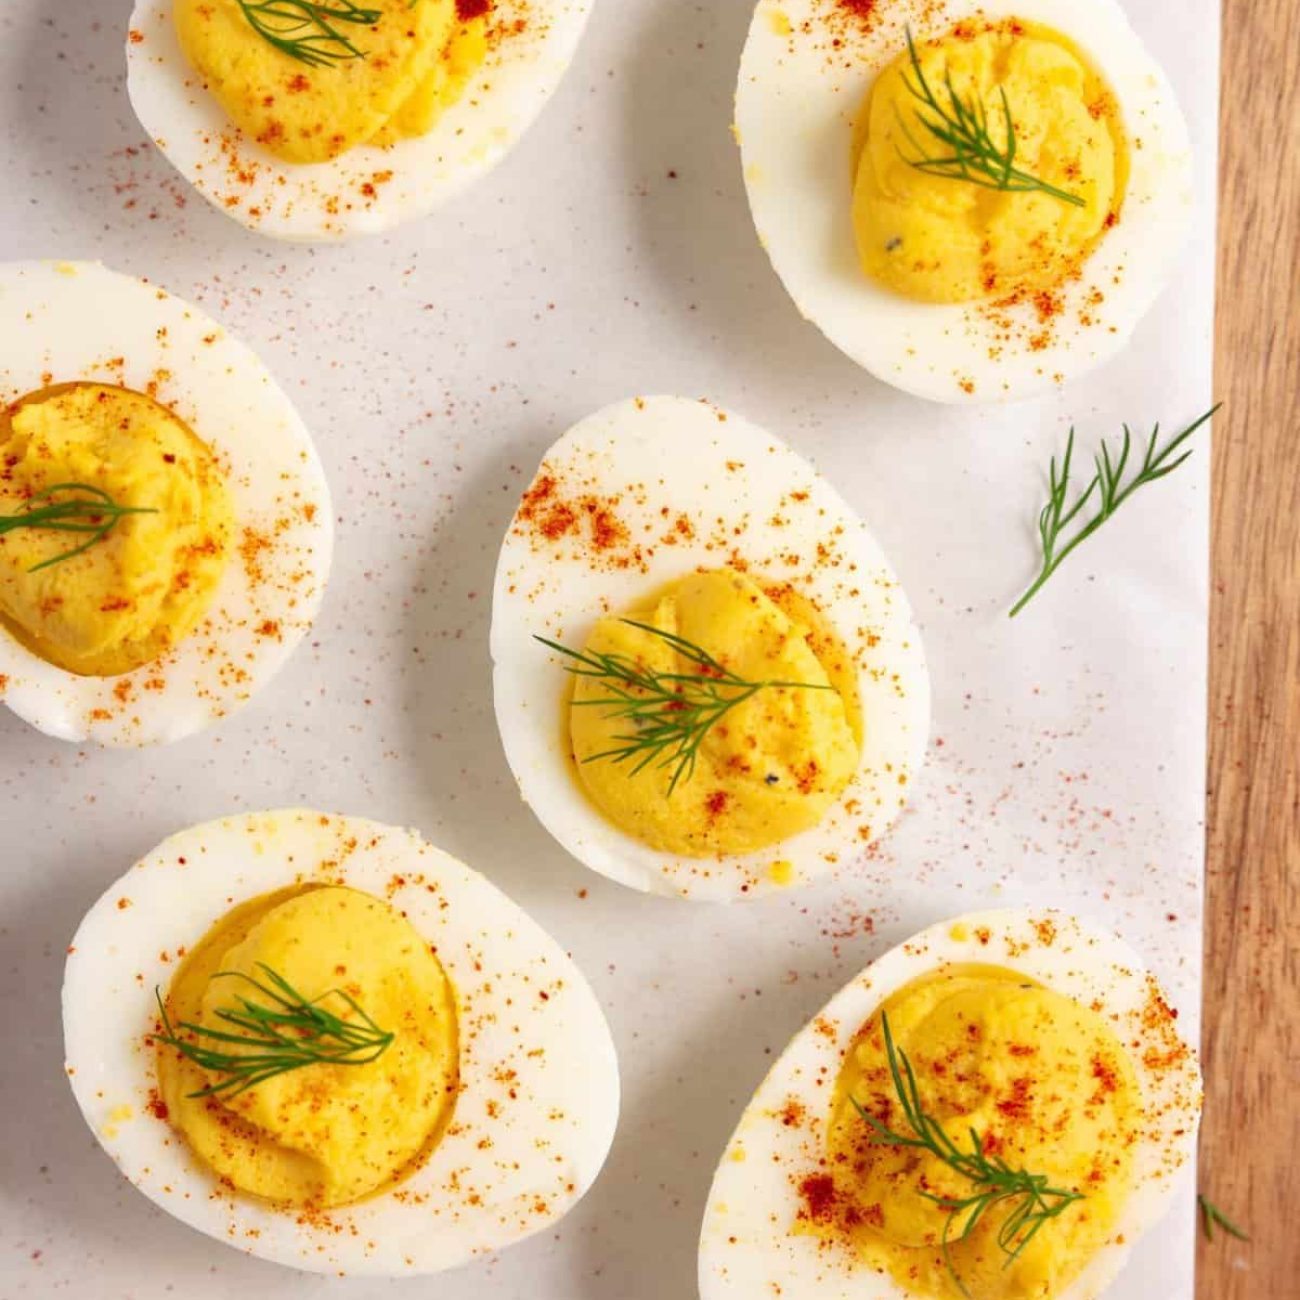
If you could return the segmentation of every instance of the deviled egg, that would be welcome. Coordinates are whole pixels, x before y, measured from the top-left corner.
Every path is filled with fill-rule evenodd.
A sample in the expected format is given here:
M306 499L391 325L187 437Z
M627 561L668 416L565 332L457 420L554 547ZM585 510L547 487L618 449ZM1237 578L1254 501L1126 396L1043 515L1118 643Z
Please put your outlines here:
M765 431L710 403L653 396L613 405L570 430L547 452L507 531L495 581L491 639L496 714L505 750L525 801L562 845L587 866L634 888L700 900L752 897L806 882L861 854L888 829L906 802L928 738L929 686L922 646L904 594L878 545L846 502L795 452Z
M322 600L331 560L333 528L329 493L311 438L291 403L256 357L206 314L148 283L110 272L97 264L31 262L0 266L0 600L0 698L19 716L56 738L133 746L178 740L237 710L267 683L306 634Z
M294 0L137 0L127 46L130 99L141 122L164 154L207 200L252 230L287 239L324 241L384 230L430 211L499 163L552 96L572 58L594 0L370 0L320 4Z
M248 1253L307 1271L397 1276L446 1270L553 1226L584 1195L604 1161L616 1124L619 1088L613 1044L597 1001L569 956L487 880L409 832L356 819L295 810L242 816L193 828L168 839L109 889L87 915L69 948L63 995L67 1075L89 1126L128 1179L166 1212Z
M1193 1156L1201 1101L1199 1067L1159 986L1127 945L1058 912L993 911L938 924L887 953L838 994L789 1045L749 1103L717 1169L700 1240L700 1300L739 1300L770 1293L808 1300L959 1300L1092 1300L1114 1281L1135 1241L1159 1218Z
M800 311L848 355L880 379L917 395L947 402L1013 400L1052 389L1120 351L1167 281L1188 229L1192 207L1190 147L1187 128L1168 80L1129 24L1118 0L935 0L759 0L744 52L736 98L736 123L752 212L761 240Z

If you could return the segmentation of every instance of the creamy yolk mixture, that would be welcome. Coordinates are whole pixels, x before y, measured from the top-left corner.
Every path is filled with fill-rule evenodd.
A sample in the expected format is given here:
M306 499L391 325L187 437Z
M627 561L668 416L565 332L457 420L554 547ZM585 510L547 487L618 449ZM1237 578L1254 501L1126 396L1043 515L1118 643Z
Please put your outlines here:
M349 1020L357 1018L336 991L346 993L380 1029L395 1035L390 1046L374 1060L358 1066L317 1062L264 1080L238 1095L194 1096L220 1079L171 1047L158 1045L158 1089L169 1119L204 1163L233 1188L277 1203L320 1208L349 1203L394 1183L429 1155L450 1122L458 1087L458 1027L454 991L438 960L408 921L383 901L352 889L329 886L286 890L240 905L221 919L186 957L167 992L166 1007L173 1026L183 1021L229 1031L217 1013L243 997L265 1004L266 999L242 980L213 977L234 971L265 982L267 968L285 980L306 1000L322 999L322 1007Z
M951 148L928 133L920 119L938 117L908 90L918 82L906 51L883 70L868 93L856 131L852 215L861 263L867 275L907 298L936 303L958 303L1050 288L1079 268L1103 232L1119 218L1128 176L1128 150L1116 99L1082 51L1060 32L1038 24L1009 19L993 24L964 23L940 38L916 42L921 70L942 109L950 110L947 78L963 102L977 101L987 116L989 135L1001 150L1005 145L1004 91L1015 128L1015 166L1083 201L1078 207L1042 191L1008 192L916 169L909 159L952 156Z
M33 496L62 483L101 489L118 505L151 510L119 518L108 535L81 555L35 569L86 540L82 534L21 527L0 535L0 621L35 654L65 670L83 675L114 676L158 659L195 629L209 608L222 575L232 541L233 519L224 477L210 449L173 413L144 394L97 383L59 385L25 397L0 413L0 516L22 514Z
M363 143L385 145L430 131L444 110L455 103L486 56L490 6L458 0L368 0L358 7L377 12L377 21L369 26L332 20L333 30L352 44L358 56L330 58L316 67L292 57L257 28L258 20L270 25L282 40L291 42L315 34L317 49L339 54L343 47L320 38L310 23L299 27L235 0L175 0L175 25L184 54L235 123L248 136L284 161L303 164L330 160Z
M577 675L569 715L570 737L580 779L592 802L617 826L658 850L695 857L744 853L778 843L816 824L850 781L858 762L861 723L854 666L846 649L811 606L790 589L764 590L746 575L726 569L691 574L623 617L687 639L744 680L806 683L826 689L766 688L736 706L704 734L693 774L668 793L673 770L655 761L634 773L635 759L617 763L596 756L618 746L634 726L592 701L608 697L610 683ZM701 671L660 638L611 616L598 622L585 648L590 653L617 655L660 673L693 673Z
M890 1075L879 1013L861 1030L837 1082L828 1139L828 1163L835 1191L824 1193L812 1230L845 1234L868 1263L893 1275L908 1291L924 1296L978 1300L1048 1300L1064 1290L1097 1249L1110 1239L1132 1183L1133 1150L1140 1137L1142 1107L1139 1086L1126 1052L1099 1014L1005 969L957 966L906 987L884 1004L896 1048L910 1060L924 1112L937 1120L960 1149L971 1150L970 1130L979 1134L985 1154L1049 1179L1049 1186L1084 1194L1047 1222L1012 1263L996 1238L1013 1205L993 1205L966 1240L949 1240L950 1269L941 1249L949 1211L920 1193L963 1200L981 1189L927 1151L881 1145L853 1103L898 1133L911 1134Z

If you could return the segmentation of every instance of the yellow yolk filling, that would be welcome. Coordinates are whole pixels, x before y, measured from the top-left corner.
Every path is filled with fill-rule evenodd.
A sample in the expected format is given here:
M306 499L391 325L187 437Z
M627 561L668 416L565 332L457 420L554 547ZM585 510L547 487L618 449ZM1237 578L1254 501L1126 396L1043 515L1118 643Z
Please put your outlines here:
M459 100L470 80L486 60L488 52L487 18L485 14L455 28L442 56L406 99L398 110L370 141L377 145L390 145L401 139L423 136L431 131L446 110Z
M358 1065L316 1063L266 1079L238 1095L193 1096L226 1076L208 1072L173 1048L158 1046L158 1089L169 1119L199 1158L233 1188L277 1203L321 1208L352 1202L406 1177L435 1147L452 1116L458 1087L458 1026L454 990L436 957L408 921L385 902L355 890L329 886L285 890L244 903L223 917L185 958L166 997L169 1020L229 1030L216 1013L242 997L265 1004L267 1000L242 979L214 978L219 972L239 972L265 982L265 967L283 977L298 993L348 1020L357 1018L334 990L346 992L381 1030L395 1035L391 1045L373 1061Z
M693 773L668 794L673 769L655 761L634 773L635 759L617 763L596 756L618 746L634 727L598 704L583 703L608 697L609 682L575 676L568 726L581 784L601 812L618 827L658 850L694 857L751 852L784 840L816 824L836 800L856 770L860 746L860 719L855 670L847 651L807 602L786 588L767 593L747 576L725 569L693 574L674 583L645 605L624 616L684 638L703 648L727 669L750 682L773 681L804 683L828 689L766 688L737 705L703 735ZM618 655L659 672L693 673L699 670L661 639L614 617L599 621L586 645L587 652Z
M102 489L119 506L146 508L153 512L119 517L109 534L80 555L31 571L86 540L85 535L37 528L19 528L0 535L0 621L31 651L61 668L81 675L116 676L157 659L195 630L211 604L224 570L232 540L233 518L223 475L210 450L175 414L142 393L98 384L82 383L56 386L25 397L0 414L0 515L22 514L32 496L62 483Z
M982 1189L927 1151L881 1145L853 1103L902 1135L911 1135L890 1076L879 1014L872 1017L851 1048L837 1084L828 1136L828 1162L835 1193L820 1196L818 1214L805 1214L804 1228L847 1236L869 1265L889 1272L906 1290L924 1296L978 1300L1050 1300L1067 1287L1099 1247L1109 1241L1132 1184L1133 1149L1140 1136L1143 1103L1128 1054L1100 1015L1007 970L958 966L897 991L884 1005L896 1047L911 1062L923 1108L964 1152L971 1149L970 1130L979 1134L985 1151L1013 1168L1048 1176L1050 1186L1084 1194L1044 1225L1012 1263L996 1237L1014 1203L993 1205L966 1240L948 1242L951 1271L942 1251L945 1229L955 1238L946 1210L920 1193L963 1200Z
M1008 192L918 170L908 159L952 157L952 149L932 136L920 122L937 116L908 90L918 83L906 51L883 70L868 93L856 131L852 214L861 264L867 275L907 298L936 303L958 303L1048 289L1078 269L1105 230L1119 218L1128 177L1128 149L1116 99L1083 52L1063 34L1042 25L1009 19L991 25L964 23L940 38L916 43L922 72L941 107L951 110L946 77L964 103L976 100L986 113L989 134L1001 150L1006 142L1005 91L1015 129L1015 167L1085 201L1078 207L1042 191Z
M487 54L488 12L461 22L456 0L366 0L357 7L379 14L373 26L331 20L332 30L349 42L358 55L332 58L317 67L301 61L261 34L239 0L175 0L175 21L180 44L189 61L241 131L281 159L295 164L328 161L363 143L390 144L408 136L428 133L444 110L454 104ZM313 47L328 54L348 54L340 44L324 39L310 23L297 27L263 16L285 42L315 36Z

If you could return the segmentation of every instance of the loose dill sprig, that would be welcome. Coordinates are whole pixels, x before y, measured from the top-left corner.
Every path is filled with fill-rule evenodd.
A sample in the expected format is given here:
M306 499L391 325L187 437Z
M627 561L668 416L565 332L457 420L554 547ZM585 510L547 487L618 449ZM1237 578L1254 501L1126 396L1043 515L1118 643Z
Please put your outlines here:
M944 85L948 104L943 104L926 77L909 27L906 35L912 75L902 77L909 93L917 102L916 120L934 141L948 148L946 153L932 154L920 143L899 113L899 125L913 152L911 156L898 150L905 162L923 173L964 181L989 189L1010 192L1041 192L1075 206L1087 206L1084 197L1059 188L1016 166L1017 139L1010 105L1004 87L999 90L1005 126L1005 141L1000 146L990 132L986 108L975 93L964 99L956 91L950 73L945 70Z
M592 678L605 684L606 695L574 701L575 707L604 708L608 717L627 720L633 729L629 734L614 737L616 746L587 757L584 762L630 762L629 776L634 776L652 764L673 770L667 792L670 797L680 782L691 778L703 739L728 713L764 689L834 689L828 684L770 680L752 681L733 673L700 646L684 638L638 621L622 618L623 623L661 640L695 668L690 672L663 672L642 666L624 655L580 652L538 635L533 638L568 661L565 670L576 677Z
M350 995L336 988L309 1002L267 964L257 963L265 982L241 972L219 972L212 978L242 981L260 994L259 1002L238 994L235 1006L216 1009L215 1016L231 1029L214 1029L186 1020L173 1027L159 991L155 992L164 1032L151 1035L154 1041L175 1049L204 1070L227 1077L189 1095L196 1098L222 1095L233 1098L275 1076L317 1064L360 1066L376 1061L393 1043L395 1035L379 1028ZM356 1018L348 1021L321 1006L329 998L339 999Z
M104 490L82 483L59 483L32 495L19 513L0 517L0 535L25 528L89 535L84 542L30 567L28 571L33 573L71 559L87 551L108 536L122 517L156 512L153 508L125 506L118 503ZM53 499L64 493L71 494L60 500Z
M1248 1242L1250 1238L1246 1232L1231 1220L1203 1194L1198 1194L1198 1202L1201 1218L1202 1231L1207 1242L1214 1241L1214 1230L1216 1226L1220 1227L1231 1236L1239 1240Z
M349 60L365 58L365 54L339 26L373 26L383 17L383 10L362 7L350 0L237 0L243 15L259 36L287 56L311 67L325 67Z
M881 1015L888 1065L896 1096L911 1134L900 1133L878 1120L853 1098L858 1115L874 1130L876 1145L924 1150L973 1184L969 1197L944 1196L921 1190L917 1194L948 1212L941 1241L945 1265L963 1295L969 1295L952 1261L950 1245L966 1240L993 1207L1006 1204L1008 1210L995 1239L1006 1256L1004 1267L1010 1267L1044 1226L1084 1197L1081 1192L1052 1186L1048 1175L1012 1168L1003 1160L986 1152L981 1137L973 1127L969 1131L971 1149L965 1152L951 1139L941 1124L924 1110L912 1064L904 1051L895 1045L886 1014Z
M1147 444L1141 467L1127 484L1124 480L1133 443L1129 425L1123 425L1123 443L1118 456L1113 456L1105 441L1096 455L1094 476L1073 504L1067 507L1075 430L1070 431L1060 469L1054 456L1050 466L1049 499L1038 517L1042 559L1040 574L1008 614L1014 618L1043 586L1069 554L1096 532L1135 491L1172 473L1192 455L1192 450L1179 451L1193 434L1211 419L1222 404L1217 404L1163 446L1158 446L1160 427L1157 423ZM1067 541L1061 539L1095 495L1098 509Z

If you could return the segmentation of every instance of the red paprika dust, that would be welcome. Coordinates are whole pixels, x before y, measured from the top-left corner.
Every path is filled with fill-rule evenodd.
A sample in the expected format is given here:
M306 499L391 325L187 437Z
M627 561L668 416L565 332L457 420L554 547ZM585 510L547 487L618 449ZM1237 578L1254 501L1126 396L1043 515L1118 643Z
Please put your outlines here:
M824 1223L831 1220L839 1199L833 1179L829 1174L815 1174L804 1178L799 1185L799 1192L804 1204L806 1215L814 1222Z

